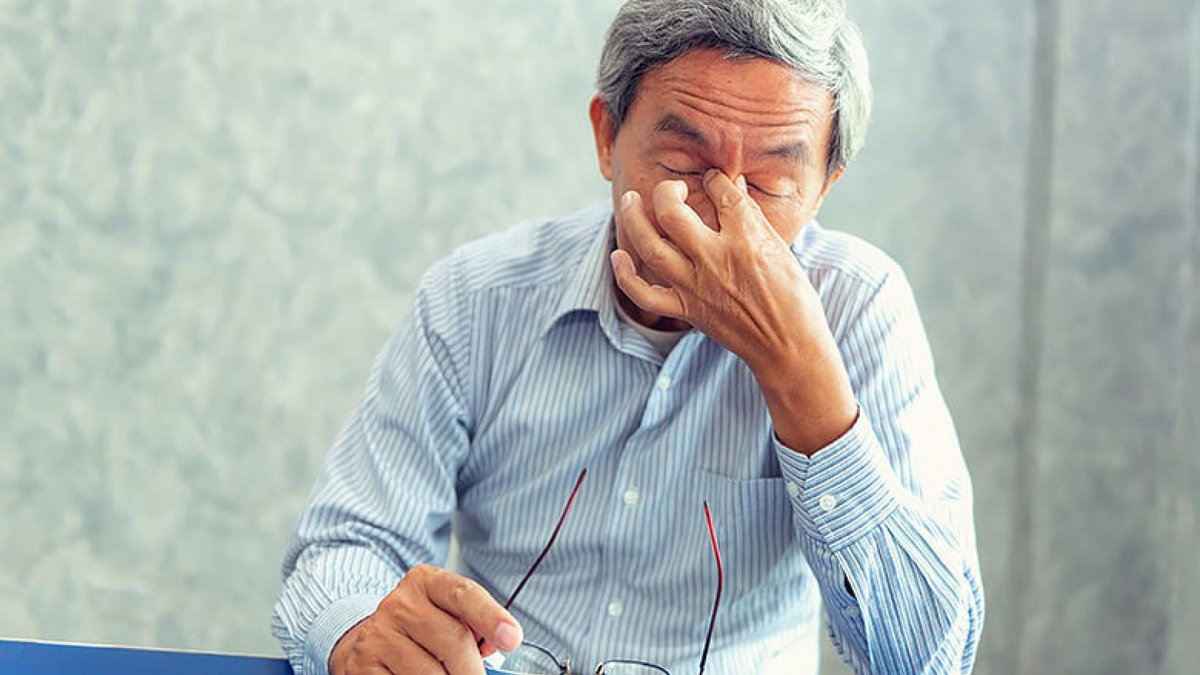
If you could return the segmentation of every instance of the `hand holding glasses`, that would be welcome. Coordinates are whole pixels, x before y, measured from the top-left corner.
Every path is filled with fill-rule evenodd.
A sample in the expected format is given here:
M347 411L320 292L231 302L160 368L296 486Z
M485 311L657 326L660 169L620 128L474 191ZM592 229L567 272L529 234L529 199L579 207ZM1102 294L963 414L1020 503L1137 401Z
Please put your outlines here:
M415 672L479 673L481 655L486 657L499 649L511 651L522 645L522 633L519 624L507 610L549 552L559 533L586 474L585 469L580 474L549 541L503 607L478 583L447 570L427 565L415 565L382 601L373 613L350 629L337 641L327 662L332 675L372 672L401 674ZM671 675L665 668L651 663L633 660L613 659L598 664L593 672L606 675ZM539 675L573 675L571 660L561 660L543 647L525 642ZM718 573L717 593L700 662L700 674L704 671L723 584L721 560L710 512L706 502L704 508ZM498 675L506 671L487 670Z

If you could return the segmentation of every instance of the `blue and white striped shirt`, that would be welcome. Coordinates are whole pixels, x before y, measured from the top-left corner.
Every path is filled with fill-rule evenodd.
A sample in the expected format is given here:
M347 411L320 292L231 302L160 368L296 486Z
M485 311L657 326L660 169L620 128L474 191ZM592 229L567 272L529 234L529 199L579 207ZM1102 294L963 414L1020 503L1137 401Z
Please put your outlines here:
M444 564L452 530L460 546L461 569L503 602L545 544L580 469L589 469L586 480L554 549L512 607L528 639L586 667L603 659L625 657L657 662L679 675L697 671L717 578L701 507L708 500L723 549L726 580L709 663L713 673L816 673L818 616L823 600L834 644L858 673L969 672L983 624L984 606L974 535L971 486L910 288L897 264L862 240L809 223L792 247L820 297L861 409L852 430L809 458L778 443L760 389L744 362L698 331L690 331L664 359L638 332L617 319L611 264L611 203L565 217L528 223L464 246L426 272L407 317L376 359L363 400L327 457L289 546L273 627L298 674L323 674L335 640L374 609L407 570L418 563Z

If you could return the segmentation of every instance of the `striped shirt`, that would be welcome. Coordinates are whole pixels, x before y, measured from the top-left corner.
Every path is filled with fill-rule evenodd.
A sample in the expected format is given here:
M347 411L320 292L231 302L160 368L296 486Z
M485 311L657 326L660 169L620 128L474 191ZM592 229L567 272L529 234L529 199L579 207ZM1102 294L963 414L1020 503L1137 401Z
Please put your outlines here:
M744 362L698 331L689 331L664 358L640 333L618 319L609 255L613 242L610 203L560 218L527 223L462 247L425 273L409 312L374 362L364 397L326 458L286 553L273 628L298 674L322 674L338 637L374 610L407 570L418 563L445 564L452 532L460 547L459 569L503 602L544 546L581 468L589 472L555 547L512 607L528 639L583 667L614 657L656 662L677 675L696 672L718 582L701 503L709 502L724 556L725 585L708 664L712 673L816 673L820 607L826 607L833 642L845 660L860 673L969 672L985 614L973 526L971 485L909 285L896 264L868 243L810 222L791 247L819 295L859 404L859 419L845 435L807 458L778 443L758 384Z

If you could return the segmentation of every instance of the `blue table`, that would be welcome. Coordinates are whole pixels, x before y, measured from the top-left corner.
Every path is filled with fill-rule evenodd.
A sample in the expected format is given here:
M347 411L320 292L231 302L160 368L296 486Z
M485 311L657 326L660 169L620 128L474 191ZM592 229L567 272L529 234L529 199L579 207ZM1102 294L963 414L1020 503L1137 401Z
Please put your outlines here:
M283 675L294 675L288 661L282 658L259 657L185 651L0 639L0 675ZM503 675L503 671L488 670L488 674Z
M92 675L163 675L168 673L180 675L292 675L292 671L286 659L278 658L243 656L184 651L86 645L0 639L0 673L7 675L87 674Z

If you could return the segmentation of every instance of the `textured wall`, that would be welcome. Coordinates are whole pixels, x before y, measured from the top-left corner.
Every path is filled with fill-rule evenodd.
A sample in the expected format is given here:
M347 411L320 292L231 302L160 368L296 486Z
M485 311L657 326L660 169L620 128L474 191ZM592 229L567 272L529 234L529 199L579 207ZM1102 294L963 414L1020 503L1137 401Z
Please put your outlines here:
M1180 435L1178 428L1200 412L1193 385L1200 374L1188 360L1193 341L1197 223L1197 62L1191 59L1197 38L1195 2L1164 0L1148 6L1116 0L1062 0L1047 18L1055 27L1056 76L1050 83L1046 200L1035 226L1046 265L1039 292L1040 352L1030 392L1034 404L1024 448L1027 540L1014 572L1028 582L1016 590L1027 612L1016 636L1023 648L1019 662L1026 673L1039 664L1055 664L1055 672L1182 672L1184 660L1172 657L1171 650L1194 650L1200 626L1178 601L1189 594L1196 600L1198 562L1172 555L1183 546L1196 550L1197 526L1180 518L1200 502L1200 483L1195 482L1200 443L1195 435ZM1191 632L1190 646L1168 642L1179 631Z
M256 651L276 651L268 626L285 539L327 446L361 393L370 361L402 312L420 272L455 245L525 217L558 213L603 196L585 116L591 73L611 7L551 3L536 13L523 2L101 2L34 2L0 5L0 347L0 634Z
M526 217L563 212L607 194L596 172L585 110L603 30L619 1L417 0L356 2L160 1L66 2L0 0L0 569L0 635L262 652L277 650L267 627L284 542L320 459L359 395L371 359L404 308L419 273L457 244ZM861 234L895 255L912 277L973 476L989 613L978 673L1184 673L1200 659L1200 487L1200 236L1196 230L1200 131L1200 26L1195 2L1176 0L854 0L849 5L868 36L878 107L867 149L826 203L825 224Z

